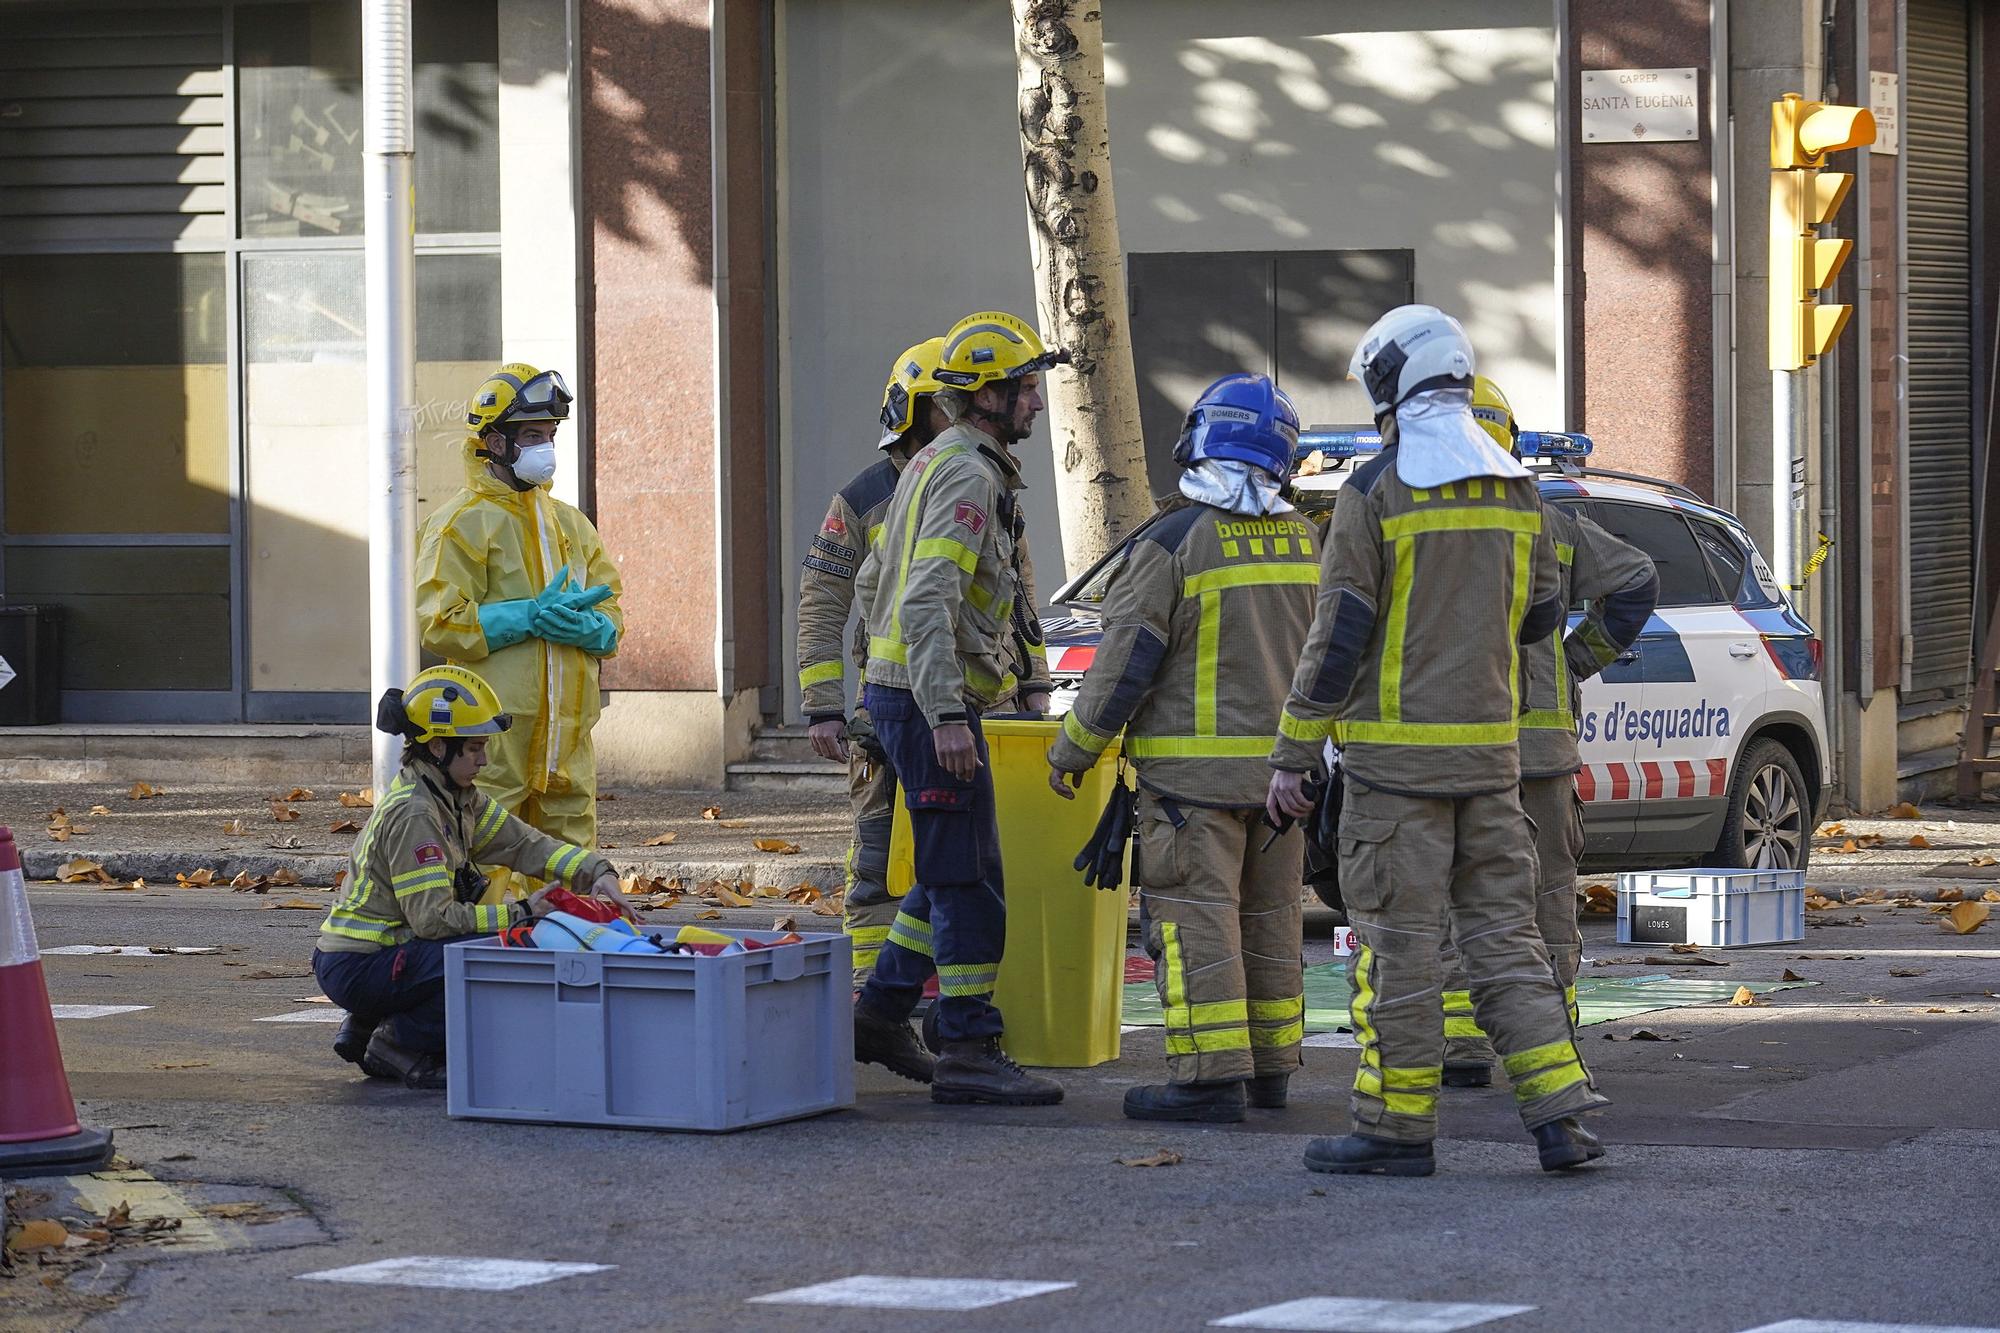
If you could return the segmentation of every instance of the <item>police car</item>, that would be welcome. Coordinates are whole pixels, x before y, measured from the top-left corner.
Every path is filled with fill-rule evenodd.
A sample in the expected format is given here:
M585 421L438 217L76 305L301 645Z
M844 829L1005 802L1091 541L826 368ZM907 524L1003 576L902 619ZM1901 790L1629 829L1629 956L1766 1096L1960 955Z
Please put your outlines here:
M1701 865L1737 868L1804 868L1827 790L1828 752L1821 684L1822 643L1784 594L1740 521L1672 482L1588 467L1591 441L1579 433L1528 432L1519 437L1523 459L1536 469L1544 502L1578 513L1652 556L1660 581L1659 606L1633 648L1581 689L1577 788L1585 804L1586 862L1598 865ZM1056 592L1055 603L1076 613L1045 624L1058 711L1065 711L1097 645L1095 609L1108 585L1109 557ZM1316 428L1301 434L1300 508L1326 514L1355 457L1380 449L1373 431Z

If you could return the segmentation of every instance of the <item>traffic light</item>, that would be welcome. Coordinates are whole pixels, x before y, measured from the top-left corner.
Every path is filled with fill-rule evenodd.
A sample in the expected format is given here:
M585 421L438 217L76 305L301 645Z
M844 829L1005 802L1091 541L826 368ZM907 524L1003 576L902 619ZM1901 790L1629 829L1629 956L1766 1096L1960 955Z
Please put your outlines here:
M1852 249L1852 241L1819 239L1816 229L1835 215L1852 185L1852 174L1820 171L1826 153L1874 143L1876 128L1872 114L1867 108L1817 103L1789 93L1772 105L1771 147L1769 365L1774 370L1798 370L1810 365L1838 338L1852 310L1849 305L1819 304L1818 293L1829 287Z

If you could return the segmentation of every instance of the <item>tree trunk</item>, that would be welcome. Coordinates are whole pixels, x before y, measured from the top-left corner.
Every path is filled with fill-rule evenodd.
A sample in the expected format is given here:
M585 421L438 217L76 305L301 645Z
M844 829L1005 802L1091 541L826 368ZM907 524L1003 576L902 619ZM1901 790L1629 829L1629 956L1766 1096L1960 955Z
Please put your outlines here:
M1152 513L1127 312L1125 278L1113 196L1106 115L1101 0L1011 0L1016 35L1020 128L1039 322L1051 345L1068 348L1075 361L1047 376L1063 552L1069 573L1081 572Z

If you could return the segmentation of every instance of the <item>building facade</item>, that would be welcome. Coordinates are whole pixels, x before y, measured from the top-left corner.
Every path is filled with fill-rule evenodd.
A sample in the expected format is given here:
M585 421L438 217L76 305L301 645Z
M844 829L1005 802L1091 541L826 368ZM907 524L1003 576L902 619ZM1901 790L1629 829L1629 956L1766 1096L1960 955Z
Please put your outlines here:
M1354 0L1126 0L1106 7L1108 108L1144 425L1160 490L1184 405L1213 376L1242 366L1275 373L1315 423L1362 419L1345 367L1358 333L1386 306L1415 298L1459 314L1526 425L1591 432L1603 464L1665 477L1738 510L1762 539L1772 524L1771 381L1764 354L1768 102L1784 91L1880 104L1897 137L1864 154L1839 229L1857 248L1840 281L1854 323L1809 380L1799 529L1833 541L1805 589L1822 634L1846 799L1878 809L1902 786L1948 788L1995 579L1988 404L1994 359L1986 21L1969 0L1414 0L1390 13ZM592 513L625 574L628 635L607 671L600 751L611 773L710 785L798 707L790 670L796 566L832 491L873 458L873 421L890 355L976 307L1032 312L1008 7L1002 0L417 0L419 373L425 505L456 485L459 402L503 358L572 369L582 397L558 486ZM63 711L72 721L362 721L367 683L358 0L193 5L0 3L0 596L64 608ZM1052 465L1030 443L1027 506L1047 589L1059 582Z

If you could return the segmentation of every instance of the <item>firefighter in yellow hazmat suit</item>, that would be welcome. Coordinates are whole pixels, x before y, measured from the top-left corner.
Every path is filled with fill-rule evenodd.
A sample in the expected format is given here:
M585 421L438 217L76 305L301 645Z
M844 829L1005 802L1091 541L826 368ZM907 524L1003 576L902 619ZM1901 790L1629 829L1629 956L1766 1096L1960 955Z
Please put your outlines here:
M416 601L423 647L453 664L471 666L492 685L515 724L492 738L478 786L505 810L544 833L589 850L597 846L596 773L591 733L599 714L598 662L614 653L623 629L620 579L593 525L580 511L549 493L555 470L554 436L573 399L560 374L517 363L503 366L481 385L468 404L464 486L424 523L419 538ZM485 901L527 894L538 884L495 866Z

